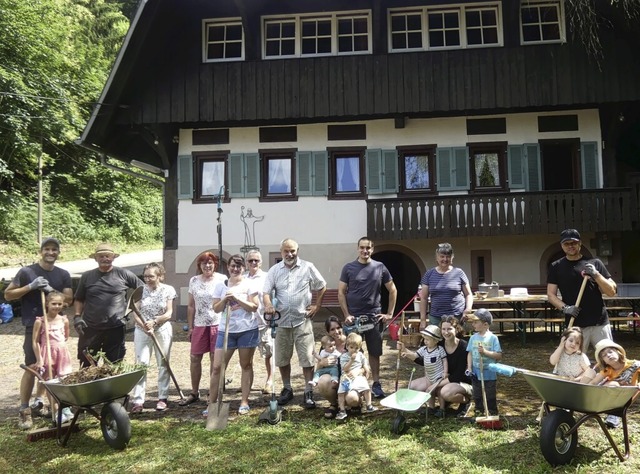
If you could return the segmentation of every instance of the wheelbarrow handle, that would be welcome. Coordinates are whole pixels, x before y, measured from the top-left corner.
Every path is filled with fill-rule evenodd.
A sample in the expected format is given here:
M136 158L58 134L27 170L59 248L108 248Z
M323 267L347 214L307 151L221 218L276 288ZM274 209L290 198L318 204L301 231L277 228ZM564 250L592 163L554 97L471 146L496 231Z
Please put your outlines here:
M37 377L39 381L46 381L44 377L43 378L43 374L24 364L20 364L20 367L26 371Z

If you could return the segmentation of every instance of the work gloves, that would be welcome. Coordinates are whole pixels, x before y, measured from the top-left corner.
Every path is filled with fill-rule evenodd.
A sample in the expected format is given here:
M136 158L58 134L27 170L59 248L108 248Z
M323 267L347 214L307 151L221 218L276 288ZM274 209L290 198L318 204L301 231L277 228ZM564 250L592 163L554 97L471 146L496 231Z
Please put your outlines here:
M583 271L585 275L587 275L592 278L595 278L599 272L597 270L593 264L591 263L587 263Z
M580 307L573 305L566 305L562 307L562 312L566 315L574 317L577 317L581 309Z
M74 318L73 323L74 327L79 335L82 336L84 335L84 329L87 328L87 325L80 315L76 315Z
M48 280L41 276L39 276L31 282L28 286L31 291L36 290L42 290L47 291L47 287L52 289L50 291L54 290L50 287Z

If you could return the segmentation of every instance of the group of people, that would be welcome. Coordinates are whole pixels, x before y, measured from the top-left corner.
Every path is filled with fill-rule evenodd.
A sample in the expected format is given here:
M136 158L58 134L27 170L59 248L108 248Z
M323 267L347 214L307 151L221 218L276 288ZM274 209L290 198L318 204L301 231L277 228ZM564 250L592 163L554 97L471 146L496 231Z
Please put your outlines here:
M262 392L273 391L272 357L279 370L282 387L277 404L286 405L295 397L290 375L294 347L304 378L303 406L314 409L316 392L329 402L324 417L345 419L349 409L376 410L370 400L386 397L380 381L383 324L393 318L398 291L385 264L372 259L375 243L366 236L357 242L357 258L343 267L338 286L338 297L343 319L332 316L325 321L326 336L322 337L322 351L316 352L312 320L322 305L326 282L314 264L299 258L299 244L291 238L280 242L281 261L265 272L261 269L262 257L259 251L250 251L246 258L233 254L227 261L228 276L216 271L221 263L215 254L206 251L196 259L197 274L189 280L187 325L190 348L191 393L178 403L186 406L199 400L203 356L209 352L211 370L209 400L215 403L221 374L237 349L241 371L240 415L250 412L249 396L253 380L253 357L257 347L265 360L266 378ZM159 371L157 411L168 409L169 374L165 362L170 356L176 290L164 282L165 271L161 264L153 263L144 267L143 282L130 271L112 265L118 255L110 244L100 244L92 255L99 267L82 274L76 293L72 294L70 274L55 265L61 245L54 237L42 241L39 262L21 269L4 293L7 300L22 299L22 321L25 328L25 364L45 372L46 377L56 377L71 372L70 357L64 343L69 334L69 320L59 312L73 301L74 312L73 325L79 335L77 359L84 368L98 351L111 362L121 361L125 354L125 320L128 290L144 287L137 308L134 342L137 362L148 365L155 345ZM466 414L473 400L477 414L485 411L479 382L484 381L488 413L498 415L496 375L488 366L502 357L499 340L489 329L494 317L487 309L473 310L473 295L467 275L453 265L454 251L449 243L438 244L435 254L436 266L425 273L420 282L420 329L425 344L414 353L398 342L401 355L423 366L425 375L412 381L411 388L432 393L428 410L443 418L447 404L458 404L460 416ZM557 373L585 383L637 383L637 363L627 361L624 349L614 343L602 294L613 296L617 288L602 261L582 256L580 234L573 228L561 233L561 245L565 255L549 267L547 291L549 303L565 314L567 322L575 320L575 327L568 328L550 360ZM31 413L43 408L43 391L38 389L34 403L29 406L35 378L25 370L20 385L20 428L29 429L32 424ZM143 411L146 376L134 387L131 413ZM471 321L474 331L468 342L461 338L463 322ZM265 315L279 315L274 340ZM585 354L593 344L598 367L592 369ZM384 312L381 305L382 286L388 291L388 302ZM576 304L584 279L587 279L580 304ZM361 348L364 341L368 357L364 357Z

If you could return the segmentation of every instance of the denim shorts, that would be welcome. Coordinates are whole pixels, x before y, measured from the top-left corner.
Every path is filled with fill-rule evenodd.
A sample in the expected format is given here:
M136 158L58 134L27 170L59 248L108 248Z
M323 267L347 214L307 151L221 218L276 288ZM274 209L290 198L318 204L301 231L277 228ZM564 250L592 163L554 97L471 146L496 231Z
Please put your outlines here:
M259 342L259 331L257 327L249 330L237 333L228 333L227 349L256 348ZM224 342L224 333L220 332L216 341L216 349L222 349Z

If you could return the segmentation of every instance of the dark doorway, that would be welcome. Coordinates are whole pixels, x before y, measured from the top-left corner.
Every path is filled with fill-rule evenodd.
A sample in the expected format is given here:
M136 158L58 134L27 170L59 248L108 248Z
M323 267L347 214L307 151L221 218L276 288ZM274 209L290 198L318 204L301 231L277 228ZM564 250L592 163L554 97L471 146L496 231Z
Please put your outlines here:
M393 277L398 293L395 312L400 311L413 297L416 294L421 276L420 272L416 264L407 256L399 252L393 251L382 251L374 254L372 258L385 264ZM386 310L388 303L388 293L383 286L382 297L382 311ZM412 305L407 309L412 310Z
M551 141L541 140L540 145L543 174L543 186L544 190L558 190L575 189L579 188L579 171L578 156L579 140L570 139L568 140L555 140Z

